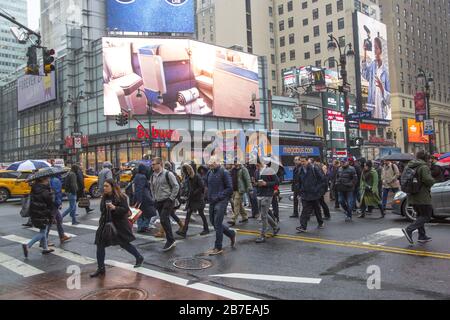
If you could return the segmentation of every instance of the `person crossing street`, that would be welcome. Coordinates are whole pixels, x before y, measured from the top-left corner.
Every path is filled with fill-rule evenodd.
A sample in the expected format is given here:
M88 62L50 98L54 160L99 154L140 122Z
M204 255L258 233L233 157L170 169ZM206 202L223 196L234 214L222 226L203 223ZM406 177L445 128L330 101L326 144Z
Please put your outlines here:
M250 176L248 170L237 161L239 160L235 160L234 165L231 171L231 174L233 186L233 193L232 197L233 203L233 212L231 220L227 223L231 226L235 225L239 215L243 218L239 221L239 223L244 223L248 222L248 216L245 209L243 205L243 196L247 193L252 192L252 186Z

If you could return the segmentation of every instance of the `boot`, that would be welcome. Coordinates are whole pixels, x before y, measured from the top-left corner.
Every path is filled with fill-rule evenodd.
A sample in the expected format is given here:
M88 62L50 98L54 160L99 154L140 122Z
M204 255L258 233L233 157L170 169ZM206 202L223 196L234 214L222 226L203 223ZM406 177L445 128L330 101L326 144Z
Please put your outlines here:
M97 268L97 269L94 273L90 274L90 277L93 278L105 275L105 269L104 267L102 268Z
M165 234L164 230L162 226L160 226L160 228L158 232L154 235L157 238L165 238Z

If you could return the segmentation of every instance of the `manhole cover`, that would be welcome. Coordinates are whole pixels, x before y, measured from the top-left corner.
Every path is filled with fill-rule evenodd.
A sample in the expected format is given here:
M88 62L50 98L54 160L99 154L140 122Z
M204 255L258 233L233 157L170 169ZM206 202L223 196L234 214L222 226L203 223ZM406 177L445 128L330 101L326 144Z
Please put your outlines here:
M136 288L118 287L120 288L113 288L103 289L96 291L90 293L82 297L81 300L147 300L148 293L144 290Z
M208 268L212 266L212 262L206 259L196 258L179 258L175 260L174 260L173 264L176 268L188 270L199 270Z

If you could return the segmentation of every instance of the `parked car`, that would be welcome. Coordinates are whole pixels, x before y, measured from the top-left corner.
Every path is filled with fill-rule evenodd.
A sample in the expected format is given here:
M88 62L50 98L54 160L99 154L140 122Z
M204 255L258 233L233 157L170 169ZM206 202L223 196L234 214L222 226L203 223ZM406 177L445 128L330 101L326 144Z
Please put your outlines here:
M438 183L434 185L431 189L432 202L433 206L433 218L438 219L442 219L450 218L450 181L445 181L447 182ZM408 204L407 197L406 193L400 191L395 195L392 203L393 213L406 217L409 221L416 221L417 214L412 206Z
M29 195L31 191L30 184L26 180L32 173L31 171L27 172L23 172L7 170L0 170L0 203L3 203L12 198L20 198ZM98 189L98 178L95 176L91 176L84 174L85 191L93 198L98 198L101 196Z

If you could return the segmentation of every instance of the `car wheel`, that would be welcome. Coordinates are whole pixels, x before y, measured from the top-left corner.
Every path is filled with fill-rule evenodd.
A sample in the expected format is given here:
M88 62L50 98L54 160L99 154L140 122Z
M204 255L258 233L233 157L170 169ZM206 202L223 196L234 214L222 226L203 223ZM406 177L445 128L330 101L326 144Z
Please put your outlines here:
M90 187L90 188L89 192L92 198L100 198L101 196L100 192L98 188L98 184L96 183L94 184Z
M4 203L5 202L9 199L10 195L9 191L5 188L0 188L0 203Z
M402 213L410 222L416 221L417 217L417 213L411 205L409 205L408 201L406 198L403 202L402 207Z

